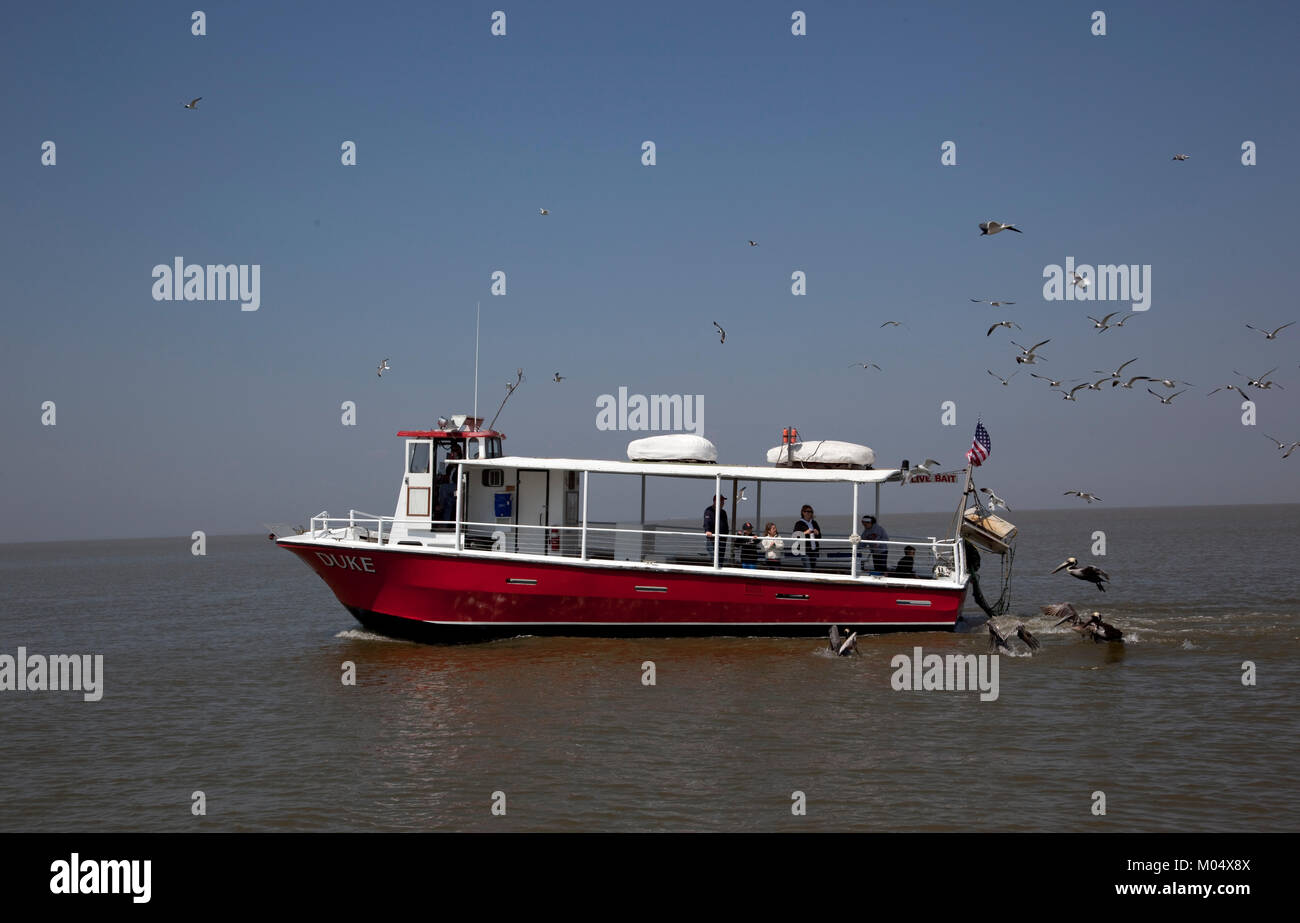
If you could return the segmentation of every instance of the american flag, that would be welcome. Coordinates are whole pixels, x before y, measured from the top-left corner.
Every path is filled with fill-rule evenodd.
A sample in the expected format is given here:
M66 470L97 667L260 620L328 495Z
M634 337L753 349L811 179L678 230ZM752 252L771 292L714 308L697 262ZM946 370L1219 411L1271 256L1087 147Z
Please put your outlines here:
M974 466L979 466L991 454L991 441L988 433L981 421L977 421L977 427L973 439L971 448L967 451L966 456L969 463Z

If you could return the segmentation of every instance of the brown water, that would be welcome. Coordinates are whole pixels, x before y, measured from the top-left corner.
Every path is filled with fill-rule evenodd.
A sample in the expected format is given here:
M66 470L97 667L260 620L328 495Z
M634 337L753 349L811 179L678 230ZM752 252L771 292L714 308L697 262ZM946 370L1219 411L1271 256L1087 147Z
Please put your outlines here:
M188 539L0 545L0 653L103 653L105 697L96 703L66 692L0 692L0 831L378 830L805 830L1239 831L1300 829L1299 721L1300 582L1292 555L1300 543L1300 506L1015 512L1020 535L1012 605L1044 644L1036 655L1000 658L1000 698L983 703L974 692L905 692L892 690L890 658L896 653L986 653L985 631L876 636L864 640L861 659L832 659L819 641L758 639L612 640L523 638L441 648L386 640L362 632L319 579L263 537L209 538L207 557L193 557ZM1066 600L1096 608L1128 634L1125 645L1096 645L1036 614L1038 605ZM1087 561L1093 530L1107 532L1110 593L1049 570L1071 553ZM885 523L891 532L934 533L945 517L897 516ZM358 685L342 686L340 664L356 663ZM206 793L207 816L191 816L193 791ZM1258 685L1242 686L1242 662L1256 664ZM495 790L506 793L506 816L489 812ZM791 815L795 790L806 794L807 816ZM1089 811L1097 790L1107 794L1106 817ZM656 663L656 686L640 682L646 659Z

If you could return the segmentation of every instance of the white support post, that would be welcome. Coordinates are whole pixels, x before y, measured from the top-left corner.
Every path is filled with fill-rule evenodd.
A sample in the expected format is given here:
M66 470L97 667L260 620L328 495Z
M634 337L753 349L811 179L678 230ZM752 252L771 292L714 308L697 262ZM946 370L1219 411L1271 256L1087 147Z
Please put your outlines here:
M463 467L459 462L456 466L456 488L454 492L455 519L454 532L454 547L458 550L462 550L462 540L461 527L462 523L461 508L461 486L463 478Z
M581 560L585 561L587 557L588 517L588 483L589 471L583 471L582 484L582 516L581 549L580 554Z
M715 476L714 519L714 544L713 567L716 571L719 567L720 531L721 511L720 476Z
M858 535L859 512L859 484L855 481L852 485L852 516L851 535ZM851 576L855 578L859 575L859 552L860 543L850 541L851 561Z

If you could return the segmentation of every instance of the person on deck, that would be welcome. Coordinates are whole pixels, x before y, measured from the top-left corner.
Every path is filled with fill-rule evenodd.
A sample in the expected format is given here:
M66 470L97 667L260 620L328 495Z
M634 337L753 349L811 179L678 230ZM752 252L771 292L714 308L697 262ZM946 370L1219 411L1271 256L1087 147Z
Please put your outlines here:
M871 572L885 573L888 571L888 558L887 545L882 543L888 541L888 534L872 514L867 514L861 517L862 533L861 538L872 557Z
M894 576L911 578L915 576L914 566L915 564L915 554L916 550L914 546L908 545L904 547L902 556L897 563L892 573Z
M727 535L729 531L728 517L724 507L718 511L715 519L715 508L712 501L703 514L703 527L706 538L707 553L712 556L714 548L714 531L715 527L719 530L718 553L720 563L727 559ZM719 501L725 506L726 497L722 496Z
M794 527L795 533L802 533L806 540L802 558L804 569L810 571L817 571L819 558L819 543L815 540L821 537L820 526L814 518L814 509L806 504L801 511L801 517Z
M780 569L782 564L782 557L784 546L784 541L779 535L777 525L773 522L768 522L765 527L765 534L760 543L760 548L764 556L764 567L771 569Z
M736 539L741 567L749 569L756 569L758 565L759 549L759 538L754 533L752 523L746 521Z

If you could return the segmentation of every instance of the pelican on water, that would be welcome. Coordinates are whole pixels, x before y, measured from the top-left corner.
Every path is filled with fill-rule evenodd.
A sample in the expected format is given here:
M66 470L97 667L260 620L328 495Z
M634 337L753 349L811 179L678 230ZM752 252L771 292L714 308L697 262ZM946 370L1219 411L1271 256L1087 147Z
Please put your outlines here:
M1072 576L1085 581L1094 583L1100 591L1105 592L1103 581L1110 581L1108 575L1099 568L1093 565L1079 565L1076 558L1070 557L1050 573L1054 574L1064 568Z

